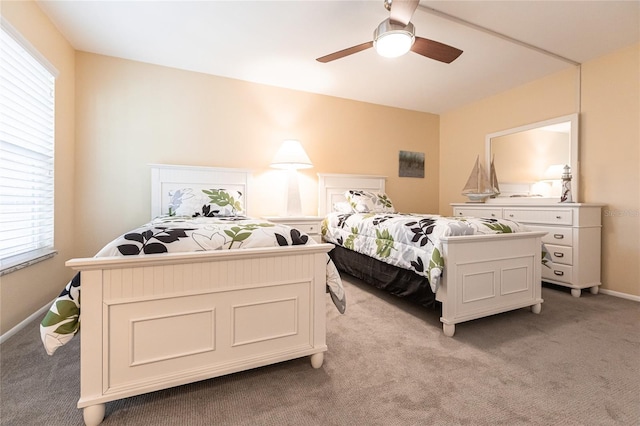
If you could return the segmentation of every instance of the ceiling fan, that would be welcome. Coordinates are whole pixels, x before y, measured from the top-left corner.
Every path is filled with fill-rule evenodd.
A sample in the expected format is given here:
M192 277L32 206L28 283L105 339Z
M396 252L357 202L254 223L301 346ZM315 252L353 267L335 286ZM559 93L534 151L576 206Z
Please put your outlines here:
M390 13L390 17L379 24L374 33L374 40L354 46L317 58L319 62L326 63L374 47L381 56L390 57L397 57L406 53L410 50L425 57L446 63L450 63L461 55L462 50L436 41L415 36L415 27L410 21L418 5L419 0L384 0L384 6Z

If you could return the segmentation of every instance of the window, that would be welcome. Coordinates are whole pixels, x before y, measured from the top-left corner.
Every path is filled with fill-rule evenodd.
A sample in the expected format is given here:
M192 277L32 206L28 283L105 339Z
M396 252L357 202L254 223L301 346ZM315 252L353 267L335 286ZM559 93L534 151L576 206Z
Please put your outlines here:
M5 274L55 254L54 245L54 117L55 69L3 19L0 34L1 59L0 64L0 273Z

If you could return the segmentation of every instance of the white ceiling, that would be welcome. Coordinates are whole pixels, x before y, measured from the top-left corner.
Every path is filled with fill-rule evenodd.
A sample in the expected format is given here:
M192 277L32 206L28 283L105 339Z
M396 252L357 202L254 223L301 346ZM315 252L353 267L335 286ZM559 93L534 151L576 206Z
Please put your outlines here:
M382 0L294 1L80 1L39 0L39 4L74 47L78 50L287 88L438 114L575 65L459 22L466 21L580 63L640 41L640 1L421 1L412 19L418 35L463 49L464 53L451 64L445 64L411 53L396 59L381 58L371 49L325 64L317 62L315 58L371 40L374 29L388 16ZM441 12L459 20L443 17Z

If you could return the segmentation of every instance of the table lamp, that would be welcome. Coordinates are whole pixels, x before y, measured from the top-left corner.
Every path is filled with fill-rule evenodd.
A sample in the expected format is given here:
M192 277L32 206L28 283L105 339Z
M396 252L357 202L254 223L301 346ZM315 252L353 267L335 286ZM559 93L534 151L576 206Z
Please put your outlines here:
M275 155L270 165L273 168L283 169L288 170L288 191L286 216L301 216L301 201L297 170L300 169L311 168L313 166L308 156L299 141L295 140L285 140Z

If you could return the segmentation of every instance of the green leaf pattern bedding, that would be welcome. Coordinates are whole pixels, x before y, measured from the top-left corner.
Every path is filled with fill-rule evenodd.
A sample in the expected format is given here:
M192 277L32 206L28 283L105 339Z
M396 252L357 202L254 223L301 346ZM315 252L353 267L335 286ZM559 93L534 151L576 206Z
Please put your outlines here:
M105 246L95 257L116 256L134 256L174 252L195 252L200 251L315 244L314 240L307 235L289 226L239 216L219 217L208 217L166 216L157 219L117 238ZM48 354L52 355L56 349L71 340L80 328L80 305L81 292L80 274L77 274L66 286L54 302L40 325L41 339ZM338 310L343 314L346 308L346 300L340 277L335 266L327 256L327 289Z
M521 224L505 219L476 218L468 217L444 217L436 215L412 215L396 213L341 213L335 212L328 215L322 223L322 233L325 240L398 267L411 270L420 275L428 278L433 292L437 291L444 267L440 237L453 236L521 232L528 230Z

